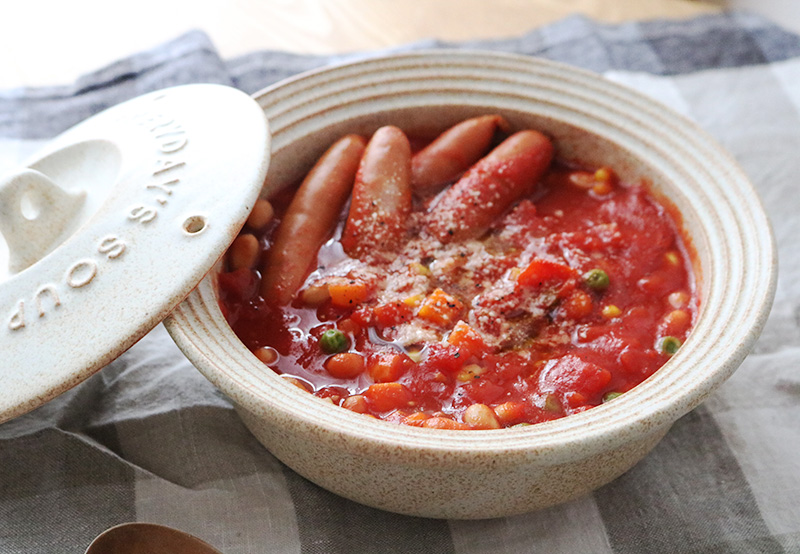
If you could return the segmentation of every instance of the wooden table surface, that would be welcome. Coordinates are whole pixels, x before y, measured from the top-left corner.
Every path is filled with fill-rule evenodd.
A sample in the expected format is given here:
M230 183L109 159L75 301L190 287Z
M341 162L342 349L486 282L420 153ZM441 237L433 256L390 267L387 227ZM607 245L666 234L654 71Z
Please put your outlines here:
M83 73L97 69L119 58L154 46L191 29L202 29L208 34L224 58L260 49L278 49L306 53L344 52L382 48L431 37L454 40L513 36L572 14L581 13L601 21L614 22L668 17L681 18L719 11L720 0L302 0L142 0L122 3L104 0L29 0L17 3L0 18L0 88L70 83Z

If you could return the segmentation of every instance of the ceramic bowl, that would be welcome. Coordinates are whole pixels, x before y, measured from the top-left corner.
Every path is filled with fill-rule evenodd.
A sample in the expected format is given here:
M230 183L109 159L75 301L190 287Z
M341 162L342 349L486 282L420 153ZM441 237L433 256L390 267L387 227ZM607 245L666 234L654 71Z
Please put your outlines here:
M166 321L167 328L191 362L234 402L245 424L275 456L303 476L333 492L367 505L400 513L439 518L489 518L535 510L578 497L616 478L644 457L678 419L704 400L738 367L756 340L771 306L776 280L776 255L770 227L757 196L736 162L696 125L642 95L575 68L526 57L488 53L440 51L399 55L321 70L280 83L255 95L271 123L273 153L263 196L298 180L330 143L347 132L369 134L382 125L392 123L415 135L431 135L469 116L501 112L515 128L536 128L554 137L559 156L593 165L610 165L628 182L646 178L653 193L676 207L693 247L701 308L695 328L679 352L649 379L613 402L565 418L528 427L486 431L451 431L424 429L381 422L332 405L298 389L268 369L243 347L221 315L213 270Z

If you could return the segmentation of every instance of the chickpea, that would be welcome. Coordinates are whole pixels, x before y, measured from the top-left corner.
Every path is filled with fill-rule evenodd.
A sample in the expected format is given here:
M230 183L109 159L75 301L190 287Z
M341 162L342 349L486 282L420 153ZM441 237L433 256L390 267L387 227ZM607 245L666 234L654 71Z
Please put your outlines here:
M500 425L496 415L490 407L484 404L473 404L466 409L463 418L465 423L477 429L496 429L500 428Z
M246 233L238 236L232 244L228 252L228 260L230 269L233 271L244 268L251 269L255 267L258 261L260 253L260 245L258 239L252 234Z
M255 203L253 208L246 222L247 226L257 231L263 229L272 219L274 215L274 211L272 206L269 201L262 199L258 199Z

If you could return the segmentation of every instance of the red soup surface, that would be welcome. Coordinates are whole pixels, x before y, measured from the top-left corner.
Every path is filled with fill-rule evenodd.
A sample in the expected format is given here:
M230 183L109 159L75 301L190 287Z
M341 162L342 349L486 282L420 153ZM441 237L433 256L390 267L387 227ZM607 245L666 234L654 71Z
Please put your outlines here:
M265 364L311 393L351 410L396 423L446 429L490 429L542 422L587 410L635 387L663 365L685 340L697 313L698 302L687 249L675 220L640 184L620 183L612 168L587 169L555 159L551 141L535 131L518 132L496 146L508 125L497 115L462 122L422 150L413 148L400 129L385 126L369 139L347 136L329 150L299 188L278 193L269 203L262 200L227 255L226 270L218 276L223 311L236 334Z

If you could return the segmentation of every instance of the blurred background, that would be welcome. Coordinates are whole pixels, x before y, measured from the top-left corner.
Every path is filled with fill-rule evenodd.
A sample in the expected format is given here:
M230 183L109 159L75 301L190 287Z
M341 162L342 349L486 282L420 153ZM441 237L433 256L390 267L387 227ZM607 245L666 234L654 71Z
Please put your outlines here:
M208 34L222 56L228 58L255 50L274 49L305 53L328 53L378 49L432 37L448 40L507 37L521 34L533 28L573 14L583 14L599 21L612 22L658 18L684 18L731 9L747 9L761 13L785 27L800 33L800 4L795 0L402 0L167 0L139 0L125 3L102 0L26 0L6 9L0 21L0 88L71 83L81 74L97 69L122 57L154 46L191 29L201 29Z

